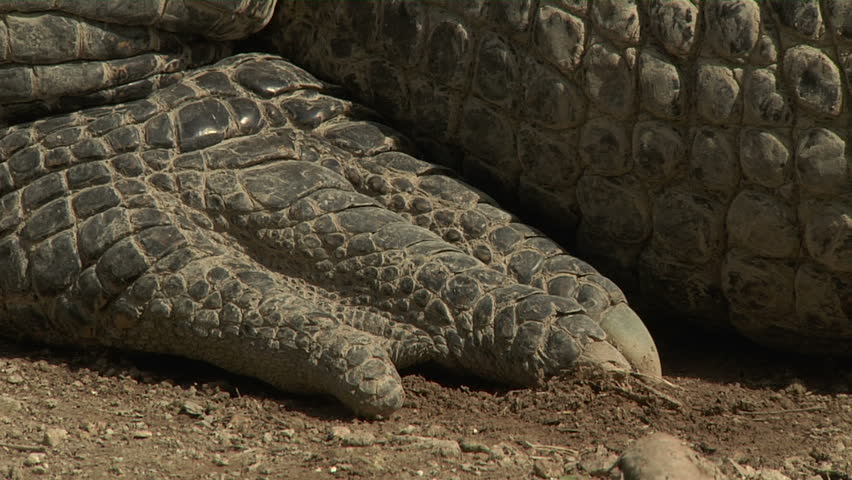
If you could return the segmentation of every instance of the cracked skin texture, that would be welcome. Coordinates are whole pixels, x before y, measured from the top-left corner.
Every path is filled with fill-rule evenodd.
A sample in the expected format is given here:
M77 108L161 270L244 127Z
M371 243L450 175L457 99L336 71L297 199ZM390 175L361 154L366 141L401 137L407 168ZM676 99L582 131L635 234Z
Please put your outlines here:
M271 55L249 54L230 57L213 66L196 70L144 99L114 107L86 110L10 127L2 133L0 255L2 304L0 327L5 334L64 344L88 343L186 356L256 377L287 391L330 393L361 416L383 416L403 406L404 397L397 369L431 360L508 384L529 385L587 362L659 376L660 364L652 339L617 287L594 269L494 205L493 201L439 168L408 155L406 139L366 117L361 107L326 94L326 86L299 68Z

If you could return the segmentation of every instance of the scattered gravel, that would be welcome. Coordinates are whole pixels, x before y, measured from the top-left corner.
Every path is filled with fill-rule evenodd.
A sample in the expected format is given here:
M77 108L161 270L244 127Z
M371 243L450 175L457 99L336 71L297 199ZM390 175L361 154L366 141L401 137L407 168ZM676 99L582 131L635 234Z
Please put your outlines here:
M331 398L282 394L256 382L188 361L96 351L84 353L0 344L0 383L0 479L59 478L257 479L290 478L319 479L352 478L400 479L532 478L566 480L617 479L650 480L649 467L636 459L654 462L654 451L669 468L681 457L685 469L700 454L711 476L751 480L848 480L852 459L852 398L848 393L849 378L835 372L852 371L847 364L832 365L746 352L704 361L698 353L669 362L681 369L668 372L668 384L651 384L628 377L587 375L572 379L555 379L537 389L512 390L438 372L422 371L403 377L408 396L406 407L383 422L356 420ZM701 478L694 472L684 470L678 478ZM27 380L16 383L7 381L15 374Z

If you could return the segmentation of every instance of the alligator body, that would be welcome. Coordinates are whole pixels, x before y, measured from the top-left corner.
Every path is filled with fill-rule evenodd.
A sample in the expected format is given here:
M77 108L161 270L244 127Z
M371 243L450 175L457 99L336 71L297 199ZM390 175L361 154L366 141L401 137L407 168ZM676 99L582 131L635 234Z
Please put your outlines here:
M852 167L845 147L849 131L849 75L852 58L852 5L843 1L668 0L490 1L442 1L315 2L296 0L280 4L274 23L261 32L269 44L315 74L347 86L433 154L428 159L454 166L469 180L545 226L631 291L639 291L678 321L691 320L706 328L734 328L755 340L781 349L849 355L852 333Z
M383 124L373 112L341 98L340 91L274 54L231 55L231 41L263 30L256 39L362 94L370 105L395 120L436 160L461 168L470 178L561 223L594 258L605 257L641 280L642 287L693 318L724 319L759 341L794 349L848 354L852 236L850 173L844 150L843 52L835 19L807 34L808 4L630 2L281 2L276 6L264 0L125 2L23 1L0 4L5 39L0 79L0 194L0 334L62 344L95 344L188 356L264 380L284 390L330 393L362 416L386 415L403 405L398 369L431 360L501 382L526 386L586 363L660 376L659 359L651 337L614 282L496 205L489 196L455 178L449 169L419 160L413 143Z

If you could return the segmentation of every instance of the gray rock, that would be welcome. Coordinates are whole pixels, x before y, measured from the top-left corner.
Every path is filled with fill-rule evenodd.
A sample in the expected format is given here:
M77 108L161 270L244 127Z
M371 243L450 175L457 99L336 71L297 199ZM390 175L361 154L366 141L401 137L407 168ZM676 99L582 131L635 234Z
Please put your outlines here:
M617 467L621 472L625 480L661 480L677 478L700 480L711 480L723 478L717 469L691 449L685 446L682 441L671 435L664 433L655 433L638 440L631 444L618 460Z

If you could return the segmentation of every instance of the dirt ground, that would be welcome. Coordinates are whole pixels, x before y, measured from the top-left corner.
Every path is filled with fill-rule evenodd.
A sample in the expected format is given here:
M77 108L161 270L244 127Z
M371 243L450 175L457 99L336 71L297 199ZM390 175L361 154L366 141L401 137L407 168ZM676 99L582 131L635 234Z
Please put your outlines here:
M681 331L657 336L668 385L651 384L635 379L588 373L574 378L554 379L537 389L511 390L433 368L405 372L406 406L386 421L356 420L332 398L287 395L250 379L234 376L205 365L173 358L102 351L85 352L0 343L0 478L256 479L405 478L545 478L568 479L611 478L606 471L629 442L658 430L678 436L719 466L730 478L836 480L852 478L852 362L776 354L739 340Z

